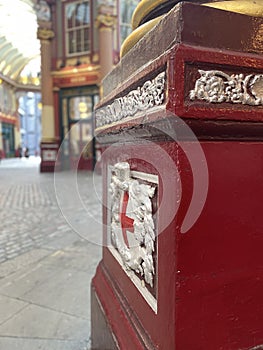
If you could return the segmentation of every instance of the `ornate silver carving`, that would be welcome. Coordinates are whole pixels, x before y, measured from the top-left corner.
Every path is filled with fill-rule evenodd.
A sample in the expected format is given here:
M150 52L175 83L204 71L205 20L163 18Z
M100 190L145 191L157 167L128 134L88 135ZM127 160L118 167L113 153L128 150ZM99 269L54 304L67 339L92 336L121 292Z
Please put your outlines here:
M153 79L145 82L142 87L139 87L135 90L130 91L128 95L115 99L113 103L107 106L101 108L96 111L95 112L96 127L99 127L119 121L127 117L131 117L135 115L138 111L143 111L153 107L161 105L164 101L165 72L162 72Z
M144 281L153 287L154 266L153 259L155 236L155 232L154 223L152 215L152 203L151 199L154 195L155 191L155 187L143 183L139 183L138 180L131 177L130 167L127 162L121 162L116 164L112 172L110 187L111 201L111 236L112 244L118 251L122 259L123 265L127 270L132 270L141 275Z
M255 106L263 105L263 75L261 74L256 75L252 74L246 76L243 74L235 74L229 75L221 71L213 70L208 71L198 70L201 76L195 83L195 88L190 91L190 99L192 100L196 99L203 100L210 103L220 103L227 102L225 103L245 104Z

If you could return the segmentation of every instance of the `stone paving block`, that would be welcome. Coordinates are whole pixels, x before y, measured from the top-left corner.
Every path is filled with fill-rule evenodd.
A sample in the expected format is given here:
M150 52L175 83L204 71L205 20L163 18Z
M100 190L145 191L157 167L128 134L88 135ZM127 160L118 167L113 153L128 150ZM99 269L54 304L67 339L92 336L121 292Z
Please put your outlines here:
M0 349L3 350L88 350L89 346L89 342L85 341L67 341L59 340L27 339L13 338L9 337L3 338L0 337Z
M0 326L0 332L1 336L32 338L75 340L85 340L89 338L90 322L87 320L72 316L59 312L35 305L30 305Z
M86 350L91 346L87 341L90 335L90 282L102 254L101 241L102 237L101 218L101 176L83 171L76 175L69 172L60 172L58 181L54 186L54 174L40 174L38 163L31 164L31 158L24 162L19 159L4 160L0 165L0 209L0 315L4 321L0 326L0 350ZM82 199L77 203L72 199L72 190L77 190L77 198ZM58 204L57 189L62 195L63 203ZM59 206L63 205L66 212Z
M82 249L81 251L77 250L75 251L74 249L70 250L68 248L61 250L59 250L49 256L43 260L43 264L49 265L56 269L67 268L74 269L80 271L82 271L93 274L95 271L97 265L101 258L102 254L101 247L94 245L88 249L88 247Z
M79 236L74 232L72 231L68 232L59 233L59 235L56 235L55 239L49 240L42 244L41 245L42 248L53 249L60 249L69 245L70 245L76 241L79 240Z
M37 264L32 264L29 269L27 266L14 273L10 277L10 275L0 281L0 294L1 294L13 297L20 297L34 288L40 285L50 278L56 273L60 272L59 266L54 269L54 266L50 265L44 265L39 263Z
M50 254L50 251L46 249L36 249L21 255L15 259L11 260L5 262L0 265L0 278L2 278L14 272L23 266L27 266L31 264L35 263L42 259L44 257Z
M27 293L20 297L22 300L49 308L57 311L84 318L88 318L89 300L91 275L87 273L74 270L66 269L55 274L47 280Z
M28 305L28 303L12 298L6 296L0 295L0 303L1 307L0 312L0 325L2 324L13 316ZM0 349L2 350L1 346Z

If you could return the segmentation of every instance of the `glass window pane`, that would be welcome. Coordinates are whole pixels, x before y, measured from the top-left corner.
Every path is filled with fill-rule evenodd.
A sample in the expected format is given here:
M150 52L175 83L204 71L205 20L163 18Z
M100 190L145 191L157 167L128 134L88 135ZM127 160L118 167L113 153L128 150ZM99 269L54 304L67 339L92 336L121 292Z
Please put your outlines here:
M98 103L100 99L99 96L100 95L94 95L94 106Z
M70 98L70 119L73 120L87 119L91 118L93 105L92 104L92 97L90 96L81 96L79 97L74 97Z
M130 34L132 30L131 27L131 19L134 11L136 7L139 2L139 0L124 0L120 2L120 12L121 16L120 20L121 24L121 42L123 42L126 37Z
M79 97L72 97L74 98L70 98L69 104L69 108L70 118L72 120L78 120L79 118L78 107L77 109L78 101Z
M90 38L89 33L90 31L88 27L86 29L85 27L83 31L84 33L83 32L84 40L84 44L83 42L84 48L83 46L84 51L89 51L90 49L90 43L89 36Z
M73 31L70 31L68 34L68 49L69 53L74 53L75 51L75 41L74 36L75 36Z
M89 3L83 3L78 5L77 10L76 17L78 22L77 22L79 26L86 24L90 22L90 18Z
M90 48L89 32L90 16L90 5L89 1L77 1L77 2L66 5L66 16L67 20L66 23L66 29L68 45L67 47L68 51L68 54L81 53L88 52Z
M74 20L76 4L72 4L74 3L66 5L66 10L67 24L67 28L72 28L74 25Z
M80 29L76 31L76 41L77 45L76 52L82 52L82 29Z
M85 7L84 20L84 24L90 24L90 5L87 1L87 3L85 3Z
M78 156L80 153L80 147L79 149L80 143L80 125L79 123L75 123L71 126L70 133L70 145L71 155L74 156Z

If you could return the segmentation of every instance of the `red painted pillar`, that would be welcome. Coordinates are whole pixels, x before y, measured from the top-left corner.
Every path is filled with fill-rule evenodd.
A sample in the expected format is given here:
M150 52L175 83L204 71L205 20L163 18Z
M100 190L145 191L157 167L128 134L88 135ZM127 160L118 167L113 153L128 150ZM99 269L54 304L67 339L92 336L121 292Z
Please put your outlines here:
M137 349L184 350L210 349L217 350L263 349L263 300L263 259L262 255L263 237L262 207L263 187L262 179L263 155L263 74L262 46L257 39L263 24L262 19L187 3L180 3L124 57L122 61L104 81L104 97L96 109L96 133L98 141L105 147L102 160L103 188L103 233L104 237L103 258L92 281L92 349Z

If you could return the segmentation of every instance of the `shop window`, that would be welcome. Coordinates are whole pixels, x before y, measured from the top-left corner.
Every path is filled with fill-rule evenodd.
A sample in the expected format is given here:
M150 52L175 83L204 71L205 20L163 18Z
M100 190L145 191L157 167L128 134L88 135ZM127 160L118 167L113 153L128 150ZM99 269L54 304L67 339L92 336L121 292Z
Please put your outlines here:
M90 1L82 1L80 2L76 2L70 3L65 5L65 21L66 45L67 55L69 56L86 53L90 51Z
M74 97L70 98L70 119L76 121L83 119L87 119L91 118L93 105L91 96L82 96L78 97Z
M2 135L3 147L6 157L10 157L14 156L14 147L15 149L14 140L14 126L10 124L6 123L2 123Z

